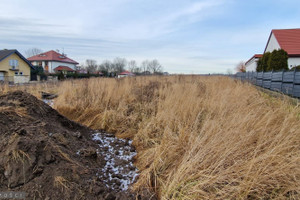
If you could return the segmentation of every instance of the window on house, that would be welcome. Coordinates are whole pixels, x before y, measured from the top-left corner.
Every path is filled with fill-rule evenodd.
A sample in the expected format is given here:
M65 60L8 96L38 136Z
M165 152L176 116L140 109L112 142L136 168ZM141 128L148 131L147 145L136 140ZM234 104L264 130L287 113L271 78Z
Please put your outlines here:
M18 73L21 75L23 75L23 72Z
M38 62L38 66L42 66L42 62Z
M12 59L9 60L9 65L10 65L12 69L17 69L18 65L18 60Z
M18 72L15 72L15 75L18 75Z

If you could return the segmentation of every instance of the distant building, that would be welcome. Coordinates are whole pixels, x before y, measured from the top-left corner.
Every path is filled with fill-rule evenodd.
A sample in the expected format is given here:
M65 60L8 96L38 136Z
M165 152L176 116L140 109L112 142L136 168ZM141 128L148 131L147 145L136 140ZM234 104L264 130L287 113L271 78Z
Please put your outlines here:
M268 52L272 52L274 50L282 49L286 51L288 54L288 64L289 68L295 67L300 65L300 30L299 28L297 29L275 29L271 31L270 35L265 48L264 53ZM255 71L257 65L255 66L257 62L258 58L253 57L246 62L246 70L249 71ZM257 54L255 55L259 55L261 54Z
M276 49L281 49L285 50L288 54L288 64L289 68L291 68L300 65L300 29L279 29L277 30L272 30L267 43L264 53L267 52L271 52Z
M71 68L67 66L59 66L55 68L54 71L55 73L59 73L62 72L64 74L70 73L74 73L76 71Z
M61 54L55 51L52 50L50 51L33 56L27 59L30 61L32 65L37 66L41 66L43 67L45 72L52 73L59 72L57 71L70 72L75 72L76 68L76 65L79 64L79 63L69 58L68 58L66 54Z
M118 74L118 78L126 77L131 76L135 76L135 74L131 72L127 71L123 71L125 72L122 72Z
M0 50L0 81L14 83L26 83L30 81L31 79L31 69L35 69L34 68L30 62L21 54L15 49L11 50Z
M262 55L263 54L256 54L245 63L246 69L246 71L256 71L257 65L257 63L260 57L261 59Z

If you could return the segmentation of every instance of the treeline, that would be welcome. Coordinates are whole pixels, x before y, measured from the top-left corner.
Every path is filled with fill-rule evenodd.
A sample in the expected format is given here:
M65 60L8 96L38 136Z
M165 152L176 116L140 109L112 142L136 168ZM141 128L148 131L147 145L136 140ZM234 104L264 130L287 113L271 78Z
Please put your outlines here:
M97 61L92 59L87 59L85 63L81 67L80 65L80 69L85 69L88 73L92 74L98 72L100 72L104 74L104 76L107 76L112 73L117 74L127 70L138 75L139 74L160 74L164 71L162 66L157 59L151 60L145 60L139 64L134 60L127 61L125 58L122 58L118 57L112 60L104 60L101 64L97 64Z

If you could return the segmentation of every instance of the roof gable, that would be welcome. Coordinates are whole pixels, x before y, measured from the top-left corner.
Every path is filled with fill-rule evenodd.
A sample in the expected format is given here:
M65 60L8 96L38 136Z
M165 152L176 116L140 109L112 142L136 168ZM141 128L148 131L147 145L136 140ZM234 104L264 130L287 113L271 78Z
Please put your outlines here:
M246 65L253 59L260 58L264 55L262 54L256 54L250 58L245 64Z
M80 64L79 63L73 60L62 54L60 54L57 52L52 50L50 51L33 56L28 58L29 61L56 61L65 63L78 64Z
M0 62L6 58L7 57L11 55L16 51L14 50L1 50L0 53Z
M267 44L265 50L265 52L270 41L270 39L272 35L273 34L277 41L281 49L283 49L287 52L289 56L293 56L300 55L300 29L275 29L271 31Z
M20 53L15 49L11 50L0 50L0 62L11 55L15 53L16 54L25 62L33 69L35 69L33 65Z

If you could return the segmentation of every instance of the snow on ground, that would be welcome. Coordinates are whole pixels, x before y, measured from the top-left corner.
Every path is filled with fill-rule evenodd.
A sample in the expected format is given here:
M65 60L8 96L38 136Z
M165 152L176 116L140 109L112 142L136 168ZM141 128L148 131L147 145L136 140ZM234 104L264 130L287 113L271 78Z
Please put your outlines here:
M104 181L106 185L112 189L117 190L121 190L125 191L134 181L138 175L138 171L133 164L133 158L136 154L135 148L132 145L131 147L132 141L129 140L116 138L115 136L110 134L97 132L98 133L93 134L93 140L97 141L100 149L99 149L98 153L103 153L104 158L105 156L106 164L102 171L103 172L97 175Z
M54 100L43 99L43 102L47 104L52 107L54 106Z

